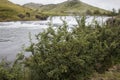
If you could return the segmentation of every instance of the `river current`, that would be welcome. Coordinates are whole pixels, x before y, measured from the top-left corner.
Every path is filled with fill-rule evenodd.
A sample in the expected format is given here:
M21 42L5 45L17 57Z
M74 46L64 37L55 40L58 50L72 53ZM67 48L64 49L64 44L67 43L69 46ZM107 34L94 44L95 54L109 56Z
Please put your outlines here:
M77 23L75 17L71 16L65 16L59 17L61 16L57 16L50 18L50 16L47 20L43 21L18 21L14 22L16 21L6 22L0 22L0 60L4 58L7 58L7 60L11 61L15 59L15 57L18 53L22 51L22 46L26 46L26 47L30 44L29 41L29 33L31 33L31 38L32 36L33 41L35 41L35 35L36 35L41 32L48 27L49 23L52 23L55 27L59 26L63 24L62 20L65 20L66 21L68 25L74 27L72 26L77 25ZM90 24L95 18L98 22L98 23L102 23L101 24L106 21L109 17L96 17L88 16L86 19L86 24ZM25 56L29 56L30 54L31 53L26 53Z

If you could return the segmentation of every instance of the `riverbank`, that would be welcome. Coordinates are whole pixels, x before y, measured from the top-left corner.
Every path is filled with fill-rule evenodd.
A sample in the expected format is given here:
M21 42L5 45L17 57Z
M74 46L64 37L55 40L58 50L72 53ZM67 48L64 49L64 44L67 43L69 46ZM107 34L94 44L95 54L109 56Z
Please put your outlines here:
M23 14L21 14L10 18L8 17L4 18L0 18L0 22L5 22L18 21L34 21L43 20L47 20L48 16L46 15L41 14L43 15L40 14L29 14L32 16L27 17L27 15Z

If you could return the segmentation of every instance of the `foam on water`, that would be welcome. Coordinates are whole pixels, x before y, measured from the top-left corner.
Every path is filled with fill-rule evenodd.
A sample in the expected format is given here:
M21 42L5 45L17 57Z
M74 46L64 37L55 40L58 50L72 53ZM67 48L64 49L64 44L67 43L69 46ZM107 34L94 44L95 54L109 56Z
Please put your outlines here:
M0 28L22 28L31 29L42 28L46 28L49 27L45 24L47 24L46 20L45 22L41 21L24 21L26 22L22 21L18 21L14 22L0 22Z
M61 20L67 21L65 22L69 25L77 25L77 24L76 20L74 16L55 16L51 18L49 16L48 20L44 21L23 21L9 22L0 22L0 28L22 28L31 29L46 28L48 27L49 23L52 23L54 27L55 26L59 26L63 24L63 21ZM87 16L86 19L86 25L90 24L94 21L96 21L100 24L102 24L110 17L106 17L96 16L98 17L91 16Z

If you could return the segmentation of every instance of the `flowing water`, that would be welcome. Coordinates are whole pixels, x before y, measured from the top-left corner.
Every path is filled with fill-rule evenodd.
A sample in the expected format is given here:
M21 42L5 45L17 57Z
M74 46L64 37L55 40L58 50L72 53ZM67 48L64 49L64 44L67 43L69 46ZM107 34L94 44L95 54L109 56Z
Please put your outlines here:
M26 47L30 44L29 41L29 33L31 33L31 38L32 36L33 41L35 41L35 35L36 35L40 32L42 32L42 30L47 28L49 24L50 23L51 23L56 27L61 25L64 23L60 20L64 20L69 24L67 25L74 27L72 26L77 25L76 19L72 16L68 16L64 17L66 16L58 17L60 16L56 16L54 17L46 19L48 20L42 21L24 21L8 22L0 22L0 60L4 58L6 58L11 61L15 59L16 54L18 54L21 50L22 52L22 46L25 45ZM109 17L95 17L97 18L91 17L93 16L88 16L86 20L86 24L89 24L95 19L99 22L97 23L101 23L101 24L106 21ZM28 56L31 54L29 53L24 54L27 56Z

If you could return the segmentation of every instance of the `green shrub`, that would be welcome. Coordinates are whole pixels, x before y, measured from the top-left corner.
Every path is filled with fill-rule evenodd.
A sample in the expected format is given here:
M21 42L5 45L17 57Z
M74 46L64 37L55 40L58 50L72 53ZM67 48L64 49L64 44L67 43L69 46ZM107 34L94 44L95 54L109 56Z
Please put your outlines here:
M95 20L95 25L90 25L86 26L85 23L85 17L84 17L80 20L76 18L79 25L72 28L68 27L66 22L63 19L64 25L61 26L56 28L53 28L51 24L47 30L45 30L41 33L40 33L36 36L38 41L36 42L38 43L32 43L31 38L30 39L31 44L29 48L25 49L33 54L28 58L24 59L24 55L23 54L19 54L13 64L9 64L9 63L4 61L4 59L0 64L0 80L90 80L90 79L94 73L103 73L113 66L113 65L120 64L120 26L115 26L115 25L112 27L108 25L106 25L100 26Z
M79 24L80 25L73 28L70 31L67 25L63 20L64 24L64 25L54 29L51 27L48 28L48 29L41 33L37 35L37 37L38 43L32 43L30 47L26 50L32 52L32 56L31 57L26 63L27 67L28 66L31 73L31 80L88 80L89 78L94 72L103 73L109 68L114 65L120 62L119 58L120 56L120 30L119 32L120 27L114 27L104 26L100 27L97 23L95 26L95 28L93 28L90 24L89 26L85 26L85 18L84 18L80 21L76 20Z
M17 59L16 59L14 63L11 63L7 61L4 59L0 62L0 80L23 80L24 76L24 68L22 66L24 65L20 62L18 61L22 59L21 56L23 55L20 54Z

